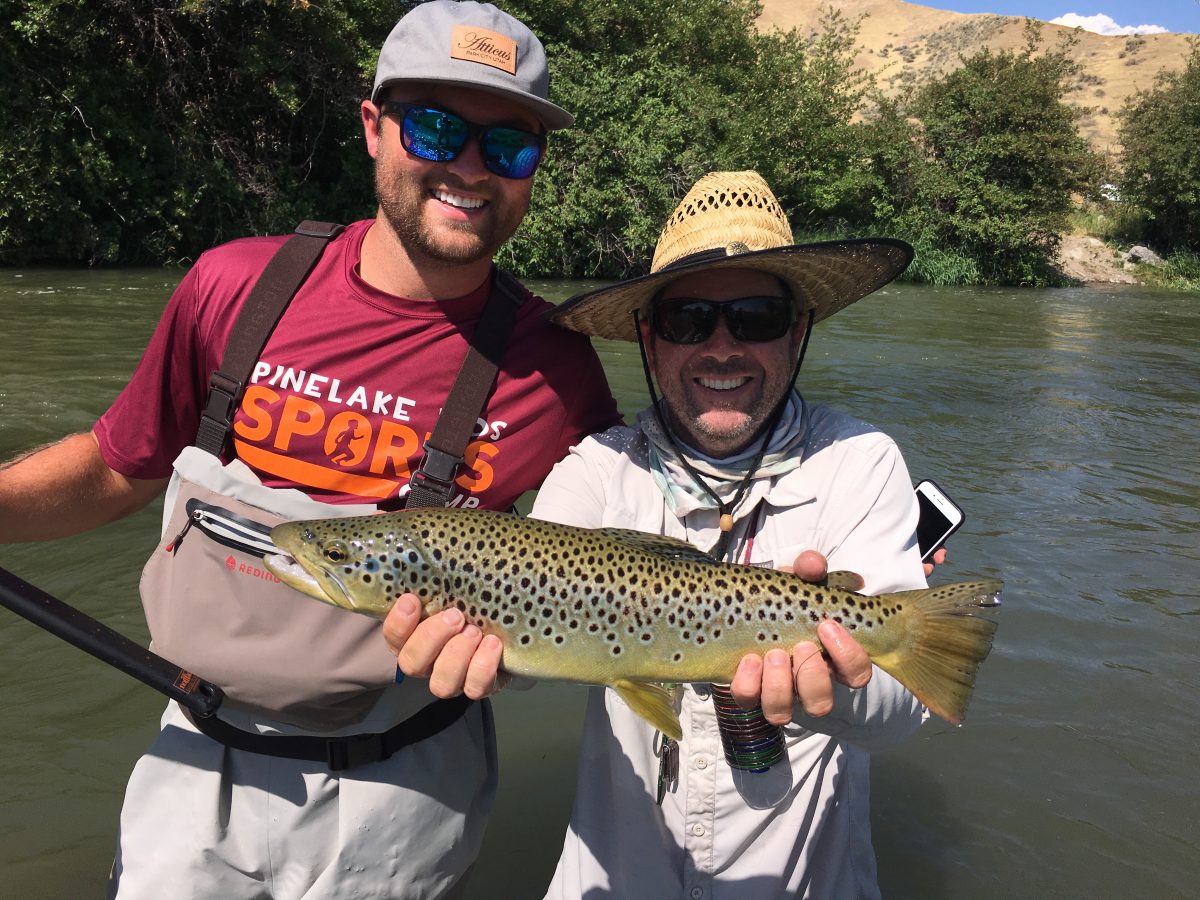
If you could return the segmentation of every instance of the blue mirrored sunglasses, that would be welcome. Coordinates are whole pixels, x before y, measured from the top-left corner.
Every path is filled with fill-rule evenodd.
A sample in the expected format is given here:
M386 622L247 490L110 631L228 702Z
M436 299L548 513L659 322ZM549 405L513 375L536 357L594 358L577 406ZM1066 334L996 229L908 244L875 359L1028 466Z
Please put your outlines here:
M523 180L533 176L544 153L546 144L544 135L522 129L502 126L481 126L448 112L424 106L388 100L379 104L380 115L393 114L401 117L401 141L406 151L421 159L434 162L453 161L463 150L470 136L479 139L484 166L488 171L505 178Z

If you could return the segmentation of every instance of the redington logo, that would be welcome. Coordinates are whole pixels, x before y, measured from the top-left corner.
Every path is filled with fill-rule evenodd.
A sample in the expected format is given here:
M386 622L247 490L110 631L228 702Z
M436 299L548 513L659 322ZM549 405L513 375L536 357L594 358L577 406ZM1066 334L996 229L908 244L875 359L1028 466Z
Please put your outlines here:
M264 569L245 563L238 562L234 556L230 555L225 559L225 566L230 572L276 583L281 583L280 579L270 572Z

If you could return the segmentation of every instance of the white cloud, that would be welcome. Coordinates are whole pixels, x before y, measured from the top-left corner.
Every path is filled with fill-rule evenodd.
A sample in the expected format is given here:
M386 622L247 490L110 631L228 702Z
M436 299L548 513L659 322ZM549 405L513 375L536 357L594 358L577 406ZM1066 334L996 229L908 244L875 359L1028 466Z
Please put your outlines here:
M1073 28L1077 27L1099 34L1112 36L1145 34L1166 33L1169 29L1156 25L1119 26L1110 16L1103 14L1098 14L1090 16L1083 16L1072 12L1051 20L1050 23Z

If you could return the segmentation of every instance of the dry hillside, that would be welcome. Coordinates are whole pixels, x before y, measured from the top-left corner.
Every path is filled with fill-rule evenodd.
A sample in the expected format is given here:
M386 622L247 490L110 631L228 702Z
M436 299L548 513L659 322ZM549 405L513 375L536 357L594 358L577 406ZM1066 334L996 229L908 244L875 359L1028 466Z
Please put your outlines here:
M833 4L852 20L864 15L859 34L858 65L877 74L878 85L890 94L958 66L960 54L968 56L985 46L993 50L1018 49L1024 45L1024 18L984 14L966 15L895 0L840 0L834 4L804 0L763 0L760 28L813 30L827 7ZM1060 35L1076 34L1078 42L1070 52L1083 68L1074 88L1065 98L1071 104L1092 109L1080 122L1081 131L1101 153L1118 151L1114 116L1131 93L1152 87L1155 74L1164 69L1180 70L1189 52L1189 35L1163 34L1129 37L1105 36L1045 23L1042 34L1046 45L1055 46Z

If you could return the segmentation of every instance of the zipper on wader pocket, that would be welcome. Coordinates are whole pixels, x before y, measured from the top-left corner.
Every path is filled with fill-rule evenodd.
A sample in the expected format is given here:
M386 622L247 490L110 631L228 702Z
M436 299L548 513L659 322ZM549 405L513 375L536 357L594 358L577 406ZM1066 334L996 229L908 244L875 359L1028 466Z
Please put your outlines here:
M175 555L185 535L195 523L198 519L200 515L199 511L195 511L190 514L186 520L182 528L172 541L163 549L173 555Z
M227 547L261 558L268 554L280 552L270 540L271 526L256 522L218 505L192 498L186 505L188 517L179 533L164 549L175 555L188 531L194 526L212 540Z

